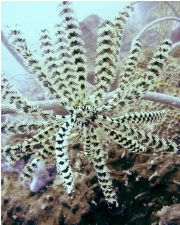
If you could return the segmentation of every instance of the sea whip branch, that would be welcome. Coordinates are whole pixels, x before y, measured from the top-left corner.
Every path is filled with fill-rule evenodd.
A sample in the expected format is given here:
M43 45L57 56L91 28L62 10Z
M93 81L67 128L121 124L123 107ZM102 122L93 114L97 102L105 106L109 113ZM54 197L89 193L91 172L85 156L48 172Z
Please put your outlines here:
M160 103L170 105L175 107L180 108L180 98L172 96L166 94L162 94L154 92L146 92L143 98L142 99ZM54 100L47 100L45 101L30 101L30 105L31 104L34 106L40 107L41 109L46 110L53 110L57 112L59 113L57 114L66 115L67 113L67 112L63 107L58 104L58 101ZM17 113L19 112L15 109L11 107L11 105L2 104L1 114L8 114ZM111 98L113 94L113 92L111 92L110 94L109 92L107 99Z
M140 39L141 35L150 28L157 23L169 20L172 20L180 22L180 18L178 17L168 16L170 17L164 17L153 21L145 26L137 36L133 39L132 43L136 42L135 41L135 40Z

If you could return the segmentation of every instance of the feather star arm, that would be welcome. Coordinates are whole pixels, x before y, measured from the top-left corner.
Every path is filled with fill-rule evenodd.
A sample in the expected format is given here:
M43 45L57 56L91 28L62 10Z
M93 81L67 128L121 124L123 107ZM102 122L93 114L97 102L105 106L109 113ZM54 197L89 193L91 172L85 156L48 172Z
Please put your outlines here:
M38 60L33 57L33 55L28 48L25 40L20 30L16 29L12 30L9 30L8 35L8 40L11 45L17 52L23 60L25 65L26 65L30 73L35 74L34 79L35 77L36 81L40 84L42 88L46 91L48 90L51 95L57 94L55 90L52 88L52 84L48 81L47 77L47 71L43 70L43 66ZM60 98L58 95L55 96L57 99Z
M142 130L138 130L138 129L131 125L131 126L127 124L123 124L123 121L119 120L119 121L115 119L103 116L99 116L99 119L110 123L107 125L112 125L114 129L115 128L118 129L118 133L122 134L125 136L129 137L133 140L137 140L140 144L147 146L147 148L154 148L157 150L155 151L165 150L169 150L174 152L175 153L179 152L178 151L178 148L176 144L172 141L167 139L167 140L163 138L159 138L158 135L153 135ZM126 148L127 147L120 144L122 143L119 142L117 143ZM159 112L158 115L159 117Z
M36 107L32 106L33 105L28 104L28 100L14 87L12 86L14 85L9 84L8 80L2 74L2 82L1 86L2 90L2 98L6 103L11 104L21 113L29 114L33 116L37 119L41 118L43 120L52 120L56 119L56 116L53 115L48 112L44 111L41 110Z
M76 121L75 115L74 118L72 118L66 121L59 130L56 137L56 143L55 147L56 161L57 169L58 173L62 175L64 183L64 186L67 191L68 194L71 194L73 190L74 179L73 178L72 171L68 157L68 152L67 154L68 148L68 139L71 131Z
M113 100L117 98L117 92L114 94L113 99L106 103L105 105L98 109L98 111L102 111L106 110L108 111L113 110L120 107L124 107L128 104L132 104L133 103L143 96L143 93L153 87L156 81L159 77L161 74L163 68L168 57L169 53L171 49L171 42L170 40L166 40L162 42L162 43L158 48L158 49L155 53L152 59L149 63L145 75L144 81L140 80L135 82L132 87L130 87L121 100L114 104L109 104L114 101Z
M95 90L94 103L95 105L99 105L103 101L103 97L105 92L110 90L111 85L115 79L117 71L116 70L117 59L116 48L116 38L117 38L114 26L110 21L106 20L107 21L104 21L102 25L100 25L98 32L98 40L97 38L98 46L96 52L97 57L96 57L95 78Z
M4 134L8 134L12 135L17 134L23 134L28 133L26 134L34 133L40 130L40 129L44 129L47 125L47 121L46 123L42 122L26 121L28 122L12 121L14 122L6 123L2 123L1 128L1 132Z
M81 31L79 26L79 22L77 21L76 16L73 9L72 8L72 3L67 1L68 2L63 2L60 4L60 8L62 5L62 10L60 13L63 19L63 22L65 22L65 28L67 33L67 37L69 42L70 51L71 53L74 66L75 73L78 80L81 94L79 100L78 98L76 99L79 104L83 100L82 104L86 102L86 90L87 70L87 60L85 54L86 52L84 47L84 43L82 37Z
M99 127L103 129L108 135L110 139L123 147L133 152L145 152L146 150L146 148L139 143L139 142L135 140L130 137L126 136L127 135L122 132L118 132L110 128L109 128L102 123L100 122L97 123Z
M91 147L94 152L93 157L93 162L98 178L100 184L104 194L107 201L111 206L114 204L115 204L117 208L118 204L115 191L113 190L112 181L110 176L108 166L107 168L105 160L104 158L102 146L99 141L95 130L94 127L91 127L91 133L90 137Z

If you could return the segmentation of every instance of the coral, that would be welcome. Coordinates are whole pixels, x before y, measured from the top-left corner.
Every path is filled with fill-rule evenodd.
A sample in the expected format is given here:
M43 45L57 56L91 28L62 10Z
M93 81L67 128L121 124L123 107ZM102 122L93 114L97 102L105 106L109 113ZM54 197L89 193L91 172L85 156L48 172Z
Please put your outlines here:
M101 216L107 213L106 201L109 206L114 208L114 214L120 207L120 213L124 219L123 210L131 208L133 204L129 200L134 198L138 201L148 194L153 187L162 183L159 177L163 177L170 172L157 165L172 158L172 162L169 163L170 171L176 174L178 166L174 162L174 156L179 150L175 140L171 141L171 137L161 138L156 134L166 113L166 109L149 111L140 103L146 91L155 88L157 80L161 78L161 74L171 51L171 40L164 40L147 64L145 72L139 76L139 70L144 70L143 62L137 70L139 54L141 47L141 40L135 40L125 63L118 78L118 87L111 99L105 102L106 95L117 76L117 64L124 26L133 6L128 6L117 16L113 22L107 20L102 23L99 28L97 43L97 50L94 87L91 96L87 89L87 74L85 50L79 25L70 2L63 2L61 11L62 23L56 25L56 42L54 46L46 29L42 30L41 39L42 54L44 62L36 60L28 48L20 30L14 29L9 31L9 41L13 47L21 56L29 70L42 86L46 90L65 108L66 115L57 115L34 106L17 90L10 84L3 74L2 79L2 97L8 104L12 104L19 112L31 116L31 120L23 122L19 121L2 125L2 132L9 134L32 134L20 143L4 146L1 153L11 165L23 158L27 163L24 168L20 178L28 182L32 181L30 189L37 194L30 194L25 190L21 191L22 187L16 184L17 195L7 213L4 217L4 221L16 221L18 212L13 206L18 204L18 199L23 197L25 206L20 218L28 225L28 219L42 225L46 221L50 224L70 224L93 220L86 218L91 214L93 209L99 210ZM3 188L3 197L8 193L13 197L13 191ZM45 175L39 179L44 182L39 186L38 180L42 170ZM4 177L9 180L11 186L11 181L10 174L5 173ZM145 194L143 188L139 189L140 185L149 190ZM56 216L50 218L51 209ZM130 216L134 222L137 217ZM39 197L41 202L32 204L32 202L38 202ZM83 144L75 146L75 142ZM145 211L149 213L152 207ZM39 208L41 212L41 219L39 215ZM47 184L48 188L43 187Z

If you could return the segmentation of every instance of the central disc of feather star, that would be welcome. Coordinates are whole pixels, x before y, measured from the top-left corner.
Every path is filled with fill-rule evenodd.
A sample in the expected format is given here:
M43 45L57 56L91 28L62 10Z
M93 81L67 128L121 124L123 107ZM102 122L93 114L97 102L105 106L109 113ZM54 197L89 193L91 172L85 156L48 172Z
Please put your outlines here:
M76 113L79 122L82 124L82 127L86 126L86 127L92 122L94 122L95 118L96 120L98 115L96 110L96 108L95 110L92 106L86 105L80 105L82 106L78 106L76 110L77 114Z

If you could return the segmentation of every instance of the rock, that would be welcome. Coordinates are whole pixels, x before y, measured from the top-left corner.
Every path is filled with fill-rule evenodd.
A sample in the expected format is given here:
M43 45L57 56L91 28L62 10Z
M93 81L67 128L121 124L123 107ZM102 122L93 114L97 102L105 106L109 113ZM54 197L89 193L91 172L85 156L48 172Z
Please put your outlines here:
M38 166L38 170L35 173L33 177L33 179L30 185L30 188L31 192L37 192L42 188L46 186L46 185L51 179L48 174L45 167L44 162L40 161L37 165Z
M180 223L180 204L173 204L175 205L168 206L164 206L161 210L157 212L157 216L160 218L159 225L166 225L170 224L175 225L179 225Z
M172 31L170 38L171 39L173 43L179 42L180 40L180 26L177 27L177 28Z

